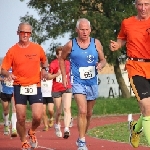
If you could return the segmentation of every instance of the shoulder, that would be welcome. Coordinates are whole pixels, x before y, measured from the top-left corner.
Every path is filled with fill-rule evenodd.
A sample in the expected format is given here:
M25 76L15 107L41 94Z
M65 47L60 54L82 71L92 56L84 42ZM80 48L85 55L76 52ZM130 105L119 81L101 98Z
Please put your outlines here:
M95 44L97 52L98 51L102 51L103 49L103 47L100 41L101 40L95 39Z
M50 65L52 65L58 63L58 59L55 59L51 61Z
M31 47L32 46L40 49L43 50L42 46L39 44L34 42L30 42Z
M72 41L74 40L71 40L64 45L64 46L70 48L72 48Z
M135 21L135 16L132 16L128 18L125 18L122 22L122 24L134 23Z
M94 39L96 45L101 45L101 44L100 40L96 39Z
M16 42L16 44L9 48L6 54L6 55L10 55L14 54L14 51L18 48L19 48L17 44Z

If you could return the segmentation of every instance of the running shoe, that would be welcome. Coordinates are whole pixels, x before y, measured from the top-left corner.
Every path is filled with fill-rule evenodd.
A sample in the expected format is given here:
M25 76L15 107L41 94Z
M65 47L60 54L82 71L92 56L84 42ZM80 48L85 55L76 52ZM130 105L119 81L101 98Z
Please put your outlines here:
M62 138L67 139L68 139L69 135L70 137L70 132L71 131L68 130L64 131L64 137Z
M86 142L84 142L79 139L78 139L76 143L76 144L78 148L77 150L88 150L87 145L86 147Z
M31 146L26 142L22 144L22 150L31 150Z
M140 132L136 132L134 131L135 125L138 123L135 121L130 121L129 124L129 128L130 132L129 141L132 146L132 147L137 148L139 146L140 138L140 133L142 132L142 128Z
M49 121L49 126L50 128L53 127L54 123L54 119L52 117Z
M16 129L12 129L11 137L17 137L17 130Z
M54 126L55 130L55 133L57 137L62 137L62 133L60 127L60 125L59 124L55 124Z
M10 131L9 126L5 126L4 124L4 135L9 135L10 133Z
M38 144L37 139L35 135L35 132L31 132L29 129L28 133L29 139L30 140L30 144L31 148L37 148Z
M44 131L48 131L48 127L46 125L43 130Z

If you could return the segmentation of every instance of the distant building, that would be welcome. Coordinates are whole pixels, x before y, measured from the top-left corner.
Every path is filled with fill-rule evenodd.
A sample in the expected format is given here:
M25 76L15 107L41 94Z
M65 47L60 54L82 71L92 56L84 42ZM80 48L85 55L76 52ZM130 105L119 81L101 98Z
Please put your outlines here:
M115 75L113 66L112 66L108 64L107 64L101 72L99 72L98 76L99 92L99 97L103 97L108 98L108 97L112 98L119 97L121 94L121 92L118 84L116 79L116 75ZM121 64L120 67L122 74L122 75L127 86L132 96L134 96L134 94L132 90L131 89L130 84L128 79L128 75L127 71L124 70L125 65L123 64Z

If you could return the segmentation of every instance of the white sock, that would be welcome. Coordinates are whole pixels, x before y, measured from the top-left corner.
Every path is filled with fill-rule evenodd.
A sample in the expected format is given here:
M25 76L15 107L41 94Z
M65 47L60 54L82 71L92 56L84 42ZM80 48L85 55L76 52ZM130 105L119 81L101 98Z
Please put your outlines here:
M83 142L85 142L85 137L82 137L80 140Z
M17 123L16 113L12 113L11 120L12 125L12 129L15 129L16 131L16 121Z
M9 126L9 114L6 115L6 117L3 113L4 124L5 126Z
M70 128L66 127L65 126L64 131L69 131L69 129Z

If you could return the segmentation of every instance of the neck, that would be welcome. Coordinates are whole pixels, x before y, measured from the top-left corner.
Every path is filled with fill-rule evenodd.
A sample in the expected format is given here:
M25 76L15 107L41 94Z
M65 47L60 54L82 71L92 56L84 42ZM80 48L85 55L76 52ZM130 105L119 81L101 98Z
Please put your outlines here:
M83 43L84 44L88 42L89 42L90 38L90 37L86 39L80 39L78 36L77 40L79 43Z
M136 15L137 20L142 21L148 20L150 17L150 16L142 17L137 15L137 17Z
M18 43L19 47L24 48L28 47L30 43L28 40L28 42L24 42L20 41Z

